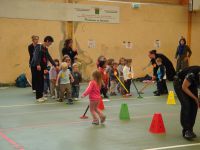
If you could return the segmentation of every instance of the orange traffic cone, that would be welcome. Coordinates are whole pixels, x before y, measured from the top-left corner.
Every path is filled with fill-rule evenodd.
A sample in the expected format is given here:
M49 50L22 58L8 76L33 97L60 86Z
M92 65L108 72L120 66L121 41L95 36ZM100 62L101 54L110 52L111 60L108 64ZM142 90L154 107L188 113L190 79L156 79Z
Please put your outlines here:
M105 109L104 104L102 99L101 97L98 107L100 110L104 110Z
M165 128L164 123L162 117L163 116L159 113L155 113L157 114L154 114L151 124L150 128L149 129L150 132L156 134L166 133L165 132Z

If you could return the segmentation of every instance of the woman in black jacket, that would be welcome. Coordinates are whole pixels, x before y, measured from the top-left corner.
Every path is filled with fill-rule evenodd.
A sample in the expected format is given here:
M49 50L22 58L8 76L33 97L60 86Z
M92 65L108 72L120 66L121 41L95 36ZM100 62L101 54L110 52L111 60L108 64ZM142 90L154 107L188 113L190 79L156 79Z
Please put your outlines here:
M158 68L156 64L156 60L157 58L161 58L162 60L162 62L166 69L166 74L167 78L169 81L173 81L173 77L174 77L176 73L172 63L165 55L159 53L158 54L156 50L151 50L149 53L149 57L151 60L151 64L152 64L154 68L153 71L153 75L156 77L157 70Z
M63 56L67 55L71 58L72 64L74 63L74 59L76 55L78 55L77 51L75 48L74 50L72 49L73 41L72 39L67 39L66 41L65 39L64 48L63 47L62 52Z

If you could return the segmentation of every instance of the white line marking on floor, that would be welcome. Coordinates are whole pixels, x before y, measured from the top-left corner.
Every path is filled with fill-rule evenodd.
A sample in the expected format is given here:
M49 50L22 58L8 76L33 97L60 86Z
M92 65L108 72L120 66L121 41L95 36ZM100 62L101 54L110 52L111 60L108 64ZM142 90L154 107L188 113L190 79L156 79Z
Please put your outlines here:
M8 105L0 106L0 108L6 108L21 107L33 106L44 105L50 105L59 104L63 104L59 102L54 102L52 103L45 103L31 104L16 105ZM134 100L139 99L137 100L142 100L142 99L134 98L119 98L115 99L110 99L110 101L123 100ZM159 98L161 97L150 96L148 97L144 97L142 98L144 99L156 98L154 99ZM85 99L81 101L77 101L80 103L85 102L88 102L84 100L87 100Z
M192 144L178 145L173 146L161 147L157 148L145 149L143 150L159 150L172 149L176 148L189 147L196 146L200 146L200 143L194 143L196 144Z
M22 115L29 114L40 113L55 112L71 111L83 110L86 108L82 107L78 107L80 108L74 108L58 109L49 110L41 111L34 111L30 112L32 111L26 112L21 112L17 113L19 112L9 113L1 113L0 116L4 116L17 115ZM132 106L136 106L151 105L157 105L161 103L142 103L140 104L131 104L127 105L130 107ZM108 108L120 107L120 104L116 105L108 106L105 107Z

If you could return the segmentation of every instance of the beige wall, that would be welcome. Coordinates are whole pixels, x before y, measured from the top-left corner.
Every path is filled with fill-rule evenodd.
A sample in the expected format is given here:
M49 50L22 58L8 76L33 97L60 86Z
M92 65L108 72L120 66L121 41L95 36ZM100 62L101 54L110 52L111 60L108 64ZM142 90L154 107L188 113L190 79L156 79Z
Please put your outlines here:
M132 58L133 60L133 66L136 76L141 76L147 74L150 70L144 71L141 69L148 64L149 60L147 56L149 50L154 49L154 41L158 39L161 41L161 47L158 51L165 54L167 56L173 61L178 41L181 35L186 36L187 34L187 8L180 6L158 5L143 5L138 9L132 9L130 4L123 4L97 3L90 3L91 4L105 4L116 5L120 6L121 15L120 18L120 24L105 24L83 23L79 23L75 25L75 39L77 40L80 47L84 52L85 56L89 57L91 61L92 60L90 65L87 65L85 72L86 76L89 77L91 72L89 70L95 69L96 58L100 55L104 55L109 58L113 58L117 60L121 57ZM95 49L88 49L87 44L88 39L94 39L97 45ZM122 42L125 41L129 41L133 42L133 49L127 49L123 47Z
M63 38L64 34L63 33L62 28L65 28L61 22L51 21L28 20L4 19L0 19L0 52L1 50L0 57L0 61L1 59L0 66L0 83L7 83L14 82L17 76L23 72L29 74L28 62L29 58L27 47L31 42L31 35L35 34L40 36L40 42L42 42L45 35L51 35L54 37L55 41L51 48L49 49L51 54L54 58L58 58L59 56L60 42Z
M96 68L95 64L98 56L103 54L108 57L115 58L117 61L121 56L133 59L133 64L136 76L140 76L149 72L151 70L142 71L142 69L149 61L147 54L150 49L153 49L154 40L159 39L161 42L161 47L159 51L167 55L173 61L175 51L178 43L178 40L181 35L186 36L187 34L187 8L181 6L159 5L142 5L140 9L135 10L131 8L130 4L97 3L91 2L87 4L112 5L116 5L120 6L121 12L120 18L121 22L120 24L108 24L86 23L74 23L74 37L77 42L76 46L79 48L79 57L83 65L83 75L85 79L89 79L92 70ZM59 58L59 51L62 47L63 41L67 36L67 29L66 22L33 20L13 19L0 18L0 49L1 53L0 58L0 83L13 83L16 78L20 73L24 72L29 75L28 60L29 59L28 54L27 47L30 42L30 37L33 33L39 35L41 43L45 35L52 35L55 40L54 45L50 48L50 52L54 58ZM200 20L200 14L195 14L193 19L192 46L193 55L191 60L191 64L199 64L199 50ZM133 42L133 49L131 50L123 48L122 43L124 40ZM88 49L87 45L88 39L94 39L97 45L95 49ZM47 0L53 2L58 0ZM62 0L58 1L62 3Z
M193 52L192 59L190 60L191 64L193 64L200 65L200 12L197 12L193 14L192 30L191 48Z

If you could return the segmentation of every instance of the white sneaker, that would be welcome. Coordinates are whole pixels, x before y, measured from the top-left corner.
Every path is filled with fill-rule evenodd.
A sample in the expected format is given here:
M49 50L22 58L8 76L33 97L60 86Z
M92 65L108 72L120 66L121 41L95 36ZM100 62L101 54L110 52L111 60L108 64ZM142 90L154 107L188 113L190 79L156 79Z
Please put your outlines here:
M74 98L75 102L76 101L80 100L78 98Z
M42 97L43 100L46 101L48 100L47 97Z
M35 101L39 102L43 102L46 101L42 98L40 98Z
M54 99L57 97L53 96L50 98Z
M36 90L31 91L34 93L36 93Z

